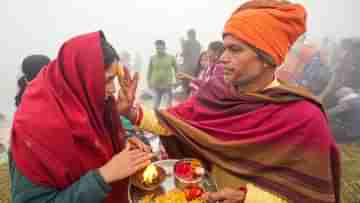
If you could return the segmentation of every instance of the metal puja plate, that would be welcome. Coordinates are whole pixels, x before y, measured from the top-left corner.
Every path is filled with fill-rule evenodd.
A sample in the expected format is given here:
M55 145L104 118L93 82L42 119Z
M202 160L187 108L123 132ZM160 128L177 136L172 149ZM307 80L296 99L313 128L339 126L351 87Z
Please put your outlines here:
M133 186L133 185L129 184L128 191L129 202L132 203L140 203L141 199L146 195L153 194L158 195L163 194L176 188L175 183L175 179L173 171L173 168L175 164L178 160L172 159L168 159L170 160L163 160L155 162L153 163L163 168L166 172L166 178L165 180L157 190L149 192L148 191L144 191ZM211 179L209 175L207 174L201 183L204 190L210 192L212 192L217 191L217 187L215 182Z

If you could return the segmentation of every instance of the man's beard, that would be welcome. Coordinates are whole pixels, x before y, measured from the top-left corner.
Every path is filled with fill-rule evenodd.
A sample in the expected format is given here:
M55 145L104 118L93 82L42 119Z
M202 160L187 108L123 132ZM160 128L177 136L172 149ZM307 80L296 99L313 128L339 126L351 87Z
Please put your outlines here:
M228 83L229 83L233 86L238 90L240 90L249 85L250 84L251 84L259 78L260 78L261 74L256 74L258 75L250 76L243 78L233 81L229 81ZM226 79L225 80L226 82Z

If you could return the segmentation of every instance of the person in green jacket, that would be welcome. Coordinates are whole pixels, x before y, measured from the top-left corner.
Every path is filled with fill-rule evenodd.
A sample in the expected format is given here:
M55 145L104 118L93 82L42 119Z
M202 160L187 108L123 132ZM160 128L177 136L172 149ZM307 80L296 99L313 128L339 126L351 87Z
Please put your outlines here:
M173 79L174 79L177 72L177 67L176 58L170 54L166 53L166 45L165 41L161 40L157 40L155 43L156 49L156 55L152 56L150 60L147 77L148 87L154 91L155 95L154 108L159 109L163 96L167 95L168 97L167 105L171 107L172 101L172 89L171 87L173 83Z
M124 108L114 97L115 87L114 82L119 66L119 58L115 50L106 40L103 32L96 32L78 36L69 40L63 44L56 59L50 62L27 87L19 107L14 117L9 158L11 185L11 194L13 203L111 203L128 203L127 187L129 177L148 165L153 157L149 147L135 137L125 140L125 134L120 122L118 112ZM133 101L134 95L128 95Z

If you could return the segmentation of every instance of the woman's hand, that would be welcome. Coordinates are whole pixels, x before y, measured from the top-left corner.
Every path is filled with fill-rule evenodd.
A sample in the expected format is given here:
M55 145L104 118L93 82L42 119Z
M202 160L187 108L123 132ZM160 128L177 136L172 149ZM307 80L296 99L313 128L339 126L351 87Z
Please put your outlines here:
M116 103L116 107L119 114L127 117L134 103L139 77L138 73L135 73L133 77L132 78L129 72L125 67L124 69L124 73L122 77L118 76L118 79L120 87L121 87L119 91L118 97Z
M134 174L140 170L144 168L151 163L151 159L154 155L151 153L145 152L140 149L131 150L131 144L128 142L124 150L117 154L109 161L102 167L99 170L100 175L101 175L106 183L110 184L110 183L124 179Z
M224 188L224 189L218 192L209 193L205 193L202 198L206 200L210 203L214 203L220 201L223 203L240 203L244 202L245 196L246 195L244 191L234 189L230 188Z
M151 150L151 147L148 145L147 145L144 143L138 138L133 136L134 137L130 137L128 140L129 143L136 148L141 150L145 152L149 152L150 154Z

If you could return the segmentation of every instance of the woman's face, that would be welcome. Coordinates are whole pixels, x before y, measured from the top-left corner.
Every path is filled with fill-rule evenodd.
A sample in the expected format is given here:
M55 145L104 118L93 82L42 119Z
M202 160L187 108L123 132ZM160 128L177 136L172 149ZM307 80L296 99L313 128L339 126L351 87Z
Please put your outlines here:
M202 55L200 61L201 68L204 69L208 67L209 65L209 58L207 54L208 53L206 53Z
M115 80L118 67L118 62L116 59L105 71L105 100L107 100L114 95L114 94L116 90L115 85Z

